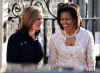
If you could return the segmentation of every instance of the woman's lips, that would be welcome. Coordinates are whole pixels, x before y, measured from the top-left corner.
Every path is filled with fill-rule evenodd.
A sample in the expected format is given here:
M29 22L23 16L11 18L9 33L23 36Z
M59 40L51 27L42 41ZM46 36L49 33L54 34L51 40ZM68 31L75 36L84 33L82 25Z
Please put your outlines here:
M67 25L62 25L65 27L70 27L72 25L65 24Z
M67 24L68 25L63 25L64 28L72 28L72 26Z

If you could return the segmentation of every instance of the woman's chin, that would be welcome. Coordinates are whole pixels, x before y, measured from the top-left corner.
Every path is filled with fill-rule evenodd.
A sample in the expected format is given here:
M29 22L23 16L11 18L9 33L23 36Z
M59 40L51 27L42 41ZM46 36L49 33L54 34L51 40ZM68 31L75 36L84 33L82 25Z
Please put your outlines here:
M37 31L41 30L39 29L35 30Z
M40 30L40 28L37 28L36 31Z
M72 28L66 27L68 28L63 28L66 30L72 30Z

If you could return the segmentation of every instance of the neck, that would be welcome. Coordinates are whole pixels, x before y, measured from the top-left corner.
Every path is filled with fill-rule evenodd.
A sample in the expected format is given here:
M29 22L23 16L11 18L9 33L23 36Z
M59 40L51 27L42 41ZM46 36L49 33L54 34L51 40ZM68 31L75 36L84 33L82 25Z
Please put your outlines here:
M66 34L70 35L74 34L75 30L76 31L74 27L73 29L65 30L63 30L67 33Z
M77 30L74 29L70 31L66 30L68 31L62 30L62 34L66 37L64 38L68 37L66 38L71 38L75 36L77 36L75 35L79 32L78 28Z
M34 39L36 39L35 32L31 31L29 31L29 36L33 38Z

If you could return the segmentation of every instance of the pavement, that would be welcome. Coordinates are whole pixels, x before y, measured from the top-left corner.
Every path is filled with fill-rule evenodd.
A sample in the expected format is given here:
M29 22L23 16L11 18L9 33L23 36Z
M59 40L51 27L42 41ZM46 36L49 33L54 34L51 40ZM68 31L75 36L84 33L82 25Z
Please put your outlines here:
M92 72L82 71L78 72L80 71L70 71L67 70L63 71L44 71L38 72L40 71L36 72L37 71L29 72L13 72L16 73L100 73L100 72ZM4 72L7 73L14 73L12 72Z

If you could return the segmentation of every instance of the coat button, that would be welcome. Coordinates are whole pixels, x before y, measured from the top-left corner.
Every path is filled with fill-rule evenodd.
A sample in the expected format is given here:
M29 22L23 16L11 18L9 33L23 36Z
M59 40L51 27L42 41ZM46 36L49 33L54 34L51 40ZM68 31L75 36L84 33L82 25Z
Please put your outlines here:
M24 44L27 44L27 41L24 41Z
M20 45L23 46L23 42L21 42Z

